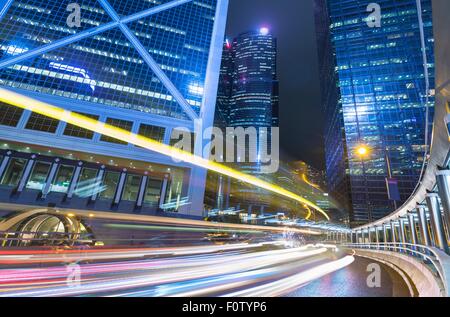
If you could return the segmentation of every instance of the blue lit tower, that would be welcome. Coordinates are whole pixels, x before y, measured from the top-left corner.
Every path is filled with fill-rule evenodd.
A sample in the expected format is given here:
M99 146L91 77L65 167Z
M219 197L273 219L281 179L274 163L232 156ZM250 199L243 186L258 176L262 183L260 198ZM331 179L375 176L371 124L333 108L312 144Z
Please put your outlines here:
M391 170L392 177L398 181L400 200L395 203L400 204L410 196L419 180L426 150L426 106L428 101L431 122L432 116L434 72L431 0L384 0L376 1L381 10L381 18L379 28L369 16L370 12L377 13L373 8L368 13L368 5L374 1L328 0L328 7L331 20L331 31L336 57L348 157L353 209L354 215L352 221L356 223L362 223L383 217L395 208L394 201L387 199L386 178ZM362 146L368 148L368 154L358 155L357 149ZM421 23L423 27L424 51L421 44ZM426 72L424 58L422 52L426 54ZM427 92L427 78L430 88ZM422 7L418 11L418 3Z
M260 30L241 34L233 40L234 77L231 100L229 120L230 126L255 127L266 127L268 128L272 126L272 109L274 101L277 101L277 74L276 62L277 54L277 47L276 40L270 32L268 28L263 27Z
M219 88L219 97L217 101L218 112L222 113L222 122L226 122L226 126L248 128L253 126L257 130L266 127L270 134L270 128L278 125L278 109L279 97L277 71L277 43L276 39L267 27L262 27L258 30L243 33L234 38L233 41L226 41L222 58L221 74ZM248 192L248 196L245 200L250 205L249 210L269 196L257 194L255 190L237 185L237 189L240 193ZM245 161L234 166L249 174L259 174L261 166L257 163L249 163ZM259 153L258 149L247 149L255 152ZM259 147L263 144L260 138Z
M69 15L75 12L67 6L74 1L48 0L14 0L1 2L0 13L0 85L23 94L157 140L169 145L174 129L186 128L194 131L194 119L201 119L204 126L211 126L213 122L228 0L160 0L156 1L134 0L83 0L80 4L80 25L68 24ZM0 170L0 200L35 205L51 204L73 208L149 213L170 210L193 216L202 216L206 171L113 139L45 117L2 104L0 114L1 165ZM202 141L197 139L195 153L202 153Z

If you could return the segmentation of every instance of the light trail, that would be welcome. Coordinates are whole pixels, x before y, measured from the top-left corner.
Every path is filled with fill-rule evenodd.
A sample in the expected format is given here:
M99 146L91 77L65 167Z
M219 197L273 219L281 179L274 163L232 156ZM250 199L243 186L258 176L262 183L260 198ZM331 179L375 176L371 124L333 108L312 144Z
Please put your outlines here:
M308 180L306 174L302 174L302 180L308 185L316 189L321 190L320 186L313 183Z
M86 295L99 296L178 296L189 293L196 294L212 294L218 291L229 291L239 287L244 287L276 278L281 275L290 275L293 269L298 270L304 262L313 263L326 260L327 248L306 246L297 248L254 252L237 251L211 254L199 254L192 256L180 256L152 259L99 263L79 263L80 280L77 286L69 285L68 280L69 271L63 266L55 266L39 268L0 269L0 297L13 296L19 297L28 296L81 296Z
M147 248L121 248L113 249L109 248L105 249L88 249L84 250L72 249L67 250L63 249L49 250L0 250L0 264L7 265L29 265L35 263L64 263L80 261L86 261L113 260L143 258L153 256L190 255L211 253L227 251L255 249L260 247L274 245L282 245L284 242L273 242L256 243L250 244L246 243L206 246L187 247Z
M171 146L160 143L151 139L113 126L47 103L42 102L8 90L0 87L0 101L27 110L58 120L107 136L130 143L178 160L183 161L196 166L201 167L232 178L244 182L305 204L321 213L328 221L330 219L326 212L318 206L306 199L279 186L266 182L255 177L230 168L209 160L181 150Z
M329 263L323 264L290 277L245 290L228 294L224 297L276 297L294 290L305 284L350 265L355 260L353 256L347 256L343 258Z

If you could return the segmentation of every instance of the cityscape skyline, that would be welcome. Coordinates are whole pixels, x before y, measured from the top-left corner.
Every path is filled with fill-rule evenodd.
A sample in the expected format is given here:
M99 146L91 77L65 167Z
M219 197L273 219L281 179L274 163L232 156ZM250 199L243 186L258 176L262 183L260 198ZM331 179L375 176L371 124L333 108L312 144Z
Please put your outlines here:
M450 25L448 0L167 0L16 0L0 0L0 297L159 297L145 302L152 310L154 302L168 313L271 313L279 309L263 297L450 297ZM179 297L168 305L160 297Z

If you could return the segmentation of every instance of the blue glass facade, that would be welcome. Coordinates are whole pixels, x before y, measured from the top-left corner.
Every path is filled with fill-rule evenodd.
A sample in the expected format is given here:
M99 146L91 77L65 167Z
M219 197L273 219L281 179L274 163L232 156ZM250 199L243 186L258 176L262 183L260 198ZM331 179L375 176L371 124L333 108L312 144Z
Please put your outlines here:
M350 194L350 182L348 172L348 162L342 106L338 84L338 75L336 71L336 61L331 39L331 35L329 26L331 24L326 0L314 0L314 6L316 33L319 63L319 74L321 89L321 105L325 115L324 145L328 193L338 204L330 214L336 219L347 221L352 215L352 210Z
M228 0L136 0L128 1L106 0L87 0L80 3L80 26L75 26L67 22L72 11L66 8L72 1L50 0L14 0L0 3L9 5L0 10L0 85L30 96L122 128L170 144L172 131L178 128L194 129L194 119L202 119L205 126L211 126L214 113L221 54L228 4ZM42 146L52 152L55 147L62 157L71 154L75 160L94 157L93 163L106 164L116 168L131 166L118 166L116 161L139 163L142 172L151 173L154 166L165 166L170 175L177 172L177 181L167 188L168 194L176 199L179 194L190 197L189 209L200 216L203 210L204 175L188 164L175 162L169 158L61 122L0 104L3 113L14 113L14 120L0 119L0 139L10 146L14 142L14 151L23 148L20 144L32 145L31 151L42 152ZM196 190L191 188L195 182Z
M352 221L356 223L362 223L383 217L394 209L394 203L388 199L385 180L388 174L389 161L393 177L399 181L401 202L405 201L412 193L419 179L425 152L426 83L422 51L417 4L415 0L385 0L377 1L381 9L381 27L369 27L367 5L373 1L328 0L333 45L335 49L348 156L353 209L354 213ZM428 73L431 85L429 102L431 123L432 117L434 72L431 0L421 0ZM356 149L363 144L370 149L368 155L358 156Z
M268 128L272 126L272 113L273 103L275 99L274 92L276 93L277 75L276 61L277 53L277 47L276 40L272 35L262 30L258 32L251 32L242 34L235 38L233 42L234 76L229 118L230 126L255 127L266 127Z
M0 73L0 84L30 90L113 106L179 118L186 118L173 96L140 56L135 48L117 27L19 62L2 69ZM129 23L128 27L150 54L196 112L200 109L215 15L216 0L204 0L200 1L190 1L182 5ZM60 1L16 0L2 19L0 35L1 61L72 35L94 28L103 26L112 21L104 8L96 0L84 1L81 7L81 28L72 28L67 25L66 5ZM111 6L116 9L119 16L127 16L171 1L112 1Z

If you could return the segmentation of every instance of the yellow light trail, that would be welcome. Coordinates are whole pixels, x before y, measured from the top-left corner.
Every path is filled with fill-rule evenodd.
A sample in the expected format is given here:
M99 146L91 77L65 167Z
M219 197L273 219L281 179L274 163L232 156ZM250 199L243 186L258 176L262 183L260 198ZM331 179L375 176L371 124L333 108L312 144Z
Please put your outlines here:
M307 185L311 185L310 186L319 190L321 190L320 186L313 183L308 180L306 174L302 174L302 179Z
M238 171L201 157L190 153L131 132L113 126L70 111L5 89L0 87L0 101L27 110L55 119L107 136L133 144L175 159L189 163L244 182L294 200L306 205L318 211L328 220L330 219L326 212L316 205L308 200L300 196L280 187L261 180L253 176Z
M312 212L310 208L306 205L304 205L305 208L308 212L307 217L306 215L305 220L309 220L311 218L312 214Z

